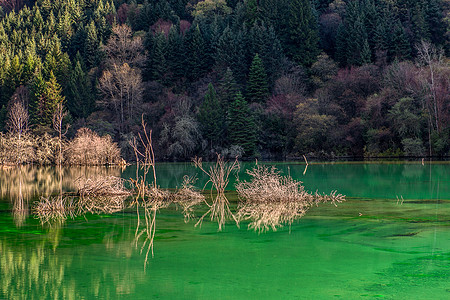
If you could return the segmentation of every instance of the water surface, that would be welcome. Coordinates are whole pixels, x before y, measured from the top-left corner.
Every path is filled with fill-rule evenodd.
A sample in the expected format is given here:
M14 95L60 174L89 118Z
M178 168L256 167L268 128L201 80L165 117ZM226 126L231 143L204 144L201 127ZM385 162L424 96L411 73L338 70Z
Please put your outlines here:
M303 182L308 190L329 193L332 189L347 195L347 201L338 205L322 204L313 208L301 219L286 227L260 234L247 230L245 222L239 228L229 221L222 232L218 232L216 223L205 220L201 227L194 227L194 222L185 223L180 211L173 205L159 212L157 216L154 256L144 269L145 255L139 252L141 244L135 245L134 240L137 218L134 210L128 210L111 215L85 215L65 222L42 226L29 209L39 195L74 190L73 181L82 176L112 175L127 178L135 176L135 167L129 167L125 170L110 168L69 168L61 173L53 168L26 167L19 169L0 170L0 289L0 299L153 299L327 299L332 298L355 299L381 297L388 299L448 299L450 295L450 186L449 163L422 164L418 163L368 163L310 164L304 175L305 164L280 163L276 166L284 172ZM170 189L180 186L183 176L198 174L197 186L202 187L206 179L189 164L159 164L158 169L158 185ZM227 196L233 202L232 209L236 208L237 197L231 185ZM238 178L245 179L245 173L242 169ZM196 215L200 215L205 209L201 208Z

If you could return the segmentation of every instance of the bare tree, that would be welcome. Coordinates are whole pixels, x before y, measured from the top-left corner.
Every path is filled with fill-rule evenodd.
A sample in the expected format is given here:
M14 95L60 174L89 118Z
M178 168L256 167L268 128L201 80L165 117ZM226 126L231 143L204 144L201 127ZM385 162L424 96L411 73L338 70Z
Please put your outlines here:
M8 126L10 131L12 135L17 135L18 139L21 140L22 136L27 133L28 129L28 122L29 118L28 113L23 104L19 102L15 102L9 111L8 116Z
M68 123L64 129L63 126L63 121L65 117L69 114L65 111L62 103L59 103L56 108L53 114L53 126L54 130L58 133L59 151L58 155L57 164L60 165L62 164L62 139L66 134L68 130L70 125Z
M9 129L10 137L10 150L15 153L9 153L13 162L16 163L22 163L29 160L33 155L29 137L27 139L29 116L26 108L26 104L28 101L28 91L25 87L21 86L16 91L12 97L9 105L8 114L7 125Z
M10 11L14 10L16 11L20 9L23 5L25 1L23 0L0 0L0 6L5 8L6 11Z
M441 112L440 101L438 94L440 77L440 72L439 72L443 65L443 53L442 49L438 49L429 42L422 40L420 44L417 47L419 63L427 67L428 74L422 74L421 79L425 89L428 93L427 98L427 107L430 113L430 118L433 118L432 125L436 131L440 132L441 128L440 119Z
M122 128L126 120L130 120L135 116L138 105L141 102L143 90L142 78L139 70L131 68L127 63L120 65L113 64L112 70L105 70L99 81L99 89L103 95L103 99L99 101L99 104L107 108L111 108L120 115L120 124Z
M126 63L133 67L137 67L142 65L145 60L144 49L141 37L133 37L132 31L129 26L124 24L125 25L118 25L112 28L112 33L110 38L107 43L104 47L105 52L107 53L108 59L108 63L111 65L122 65Z

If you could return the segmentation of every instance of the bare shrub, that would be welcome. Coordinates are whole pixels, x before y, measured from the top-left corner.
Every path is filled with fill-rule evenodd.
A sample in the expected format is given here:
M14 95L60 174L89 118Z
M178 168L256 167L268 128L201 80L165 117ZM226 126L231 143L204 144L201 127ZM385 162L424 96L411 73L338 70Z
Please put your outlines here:
M229 177L232 172L237 172L241 168L237 159L232 163L225 162L222 156L218 153L216 163L207 169L203 165L202 159L196 157L193 159L194 165L206 174L209 178L209 179L205 186L211 183L211 198L212 204L206 203L209 207L209 209L198 221L195 226L201 224L205 216L206 216L210 213L211 221L215 220L218 222L219 230L221 230L227 220L231 218L238 224L238 220L229 208L229 202L225 194L225 190L229 182Z
M81 213L77 203L75 202L73 197L64 197L61 195L56 195L58 196L41 197L39 201L35 202L33 209L34 214L40 219L41 224L57 222L63 222L69 217L74 218Z
M175 203L181 207L185 222L189 222L190 219L194 217L194 207L199 204L205 201L205 196L195 189L194 184L197 178L184 175L183 182L181 188L179 189L172 195L173 201Z
M33 137L28 134L23 134L20 138L17 136L10 133L6 134L0 133L0 164L21 164L32 163L35 158L35 154Z
M101 176L96 178L79 178L76 182L79 198L79 206L84 212L99 213L109 213L109 214L123 210L125 206L124 203L127 197L132 194L125 188L125 180L121 178L112 176Z
M310 207L319 203L330 201L334 204L344 201L344 196L333 191L330 195L311 194L307 192L301 182L293 179L289 176L282 176L278 170L274 167L270 168L266 166L257 166L251 170L246 171L252 178L249 182L245 181L237 183L236 188L239 196L243 201L238 208L237 217L239 221L246 220L251 220L248 228L256 231L263 232L270 229L275 230L285 224L291 225L293 221L302 217Z
M125 184L125 179L113 176L101 176L96 178L88 178L82 177L76 180L76 185L79 195L82 197L111 196L127 196L131 193L126 189Z
M66 154L66 163L73 165L94 165L117 164L121 164L122 160L120 156L120 150L115 142L114 143L109 135L100 138L95 132L87 128L82 128L77 131L75 138L68 144Z
M35 162L42 165L49 165L55 162L60 145L58 139L49 135L48 133L44 133L43 135L39 135L34 137L35 154ZM61 146L65 147L65 143L63 141Z

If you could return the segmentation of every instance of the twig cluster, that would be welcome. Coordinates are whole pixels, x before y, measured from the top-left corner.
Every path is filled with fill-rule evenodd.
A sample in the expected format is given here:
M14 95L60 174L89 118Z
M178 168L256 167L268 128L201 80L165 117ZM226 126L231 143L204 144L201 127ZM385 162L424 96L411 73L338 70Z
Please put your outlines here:
M33 210L35 214L40 220L42 224L46 223L51 224L54 222L62 222L69 217L74 218L82 213L80 205L75 201L73 197L64 197L61 195L56 195L58 196L41 197L39 201L35 203Z
M183 182L181 188L176 191L172 196L172 201L181 207L183 215L184 215L184 219L186 223L190 221L190 219L194 217L194 207L205 201L204 195L195 189L194 184L197 178L184 175Z
M225 162L222 156L218 153L216 163L207 168L203 166L202 158L195 157L193 160L194 165L207 175L209 179L205 185L204 188L211 182L211 199L212 203L205 202L209 207L209 209L198 221L195 226L201 224L205 216L206 216L210 213L211 221L216 220L219 226L218 230L221 231L223 226L228 219L233 219L238 225L238 220L229 208L229 202L225 194L225 190L229 182L230 174L239 170L240 166L237 157L233 163Z
M292 225L293 221L302 217L310 207L319 203L329 201L335 204L344 200L344 196L333 191L330 195L312 194L308 193L300 181L296 181L289 176L282 176L278 170L274 167L270 168L266 166L257 166L251 170L246 171L251 177L251 181L242 181L235 186L239 196L242 201L238 208L237 216L239 221L244 220L251 220L248 227L256 231L263 232L271 229L275 231L284 224Z

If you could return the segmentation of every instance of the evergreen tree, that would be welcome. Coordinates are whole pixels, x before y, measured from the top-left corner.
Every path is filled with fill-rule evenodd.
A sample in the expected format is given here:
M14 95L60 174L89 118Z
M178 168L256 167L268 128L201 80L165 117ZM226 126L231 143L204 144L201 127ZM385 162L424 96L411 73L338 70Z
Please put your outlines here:
M52 125L53 115L58 104L62 104L66 98L62 94L62 88L58 83L52 71L50 72L49 80L43 83L42 77L40 77L36 80L34 90L35 101L34 108L34 122L42 126L46 126L51 127Z
M202 132L204 137L208 140L211 149L215 146L220 145L223 140L225 120L223 110L221 105L216 94L216 92L211 82L208 86L208 90L206 94L203 102L199 110L198 119L201 125Z
M389 49L389 56L393 61L393 57L400 60L404 60L410 58L411 51L411 47L408 40L404 29L399 21L398 21L392 29L391 34L391 41Z
M229 106L233 101L239 89L234 77L231 69L227 67L227 70L224 75L220 82L218 94L223 107L226 113L227 111L228 113L228 108Z
M291 0L287 17L288 21L288 28L286 28L287 36L285 40L285 48L288 55L296 62L302 65L311 65L315 60L320 51L318 47L319 39L317 21L314 16L311 8L311 4L309 0Z
M81 61L76 61L74 70L68 84L66 95L67 102L67 106L72 116L76 118L87 118L91 112L93 112L95 105L95 94L93 91L91 82L89 77L83 70Z
M12 95L15 90L19 85L23 84L23 77L22 79L23 71L23 66L18 55L15 55L12 60L8 70L6 76L5 84L7 88L7 96L8 98Z
M360 65L370 63L371 59L371 51L368 40L368 37L364 21L365 17L364 13L359 4L359 1L352 1L347 4L346 9L346 17L343 23L338 29L337 42L336 49L337 47L337 60L343 65Z
M184 63L183 48L184 46L182 37L179 32L179 26L172 26L169 31L167 46L166 54L167 60L166 58L166 63L168 71L168 76L167 80L175 81L175 82L179 80L183 77L184 73L183 64Z
M157 33L152 36L152 49L151 54L148 61L148 66L150 69L150 79L159 81L164 83L164 77L166 73L167 69L166 61L165 57L166 51L166 39L163 33Z
M206 65L205 46L205 41L200 30L198 25L196 26L192 26L190 30L186 33L185 42L185 58L186 76L189 80L194 81L199 79L207 70L208 66Z
M441 7L441 2L438 0L429 0L426 4L425 12L427 24L429 29L430 38L431 42L437 45L444 45L446 40L445 37L447 34L447 38L449 33L448 29L446 34L446 27L444 21L443 11ZM446 19L448 20L448 15Z
M100 55L99 50L100 42L98 38L97 31L95 24L92 20L91 22L86 28L86 38L84 48L84 55L86 64L90 67L94 67L97 66L100 61Z
M256 127L254 119L250 112L248 104L245 100L240 92L238 92L235 97L233 102L230 104L228 114L228 127L227 125L229 141L231 145L236 145L241 146L244 150L244 156L249 157L255 155L256 149Z
M262 61L257 53L254 57L253 61L250 68L246 92L246 96L249 102L256 102L265 103L269 93L267 82L266 75Z

